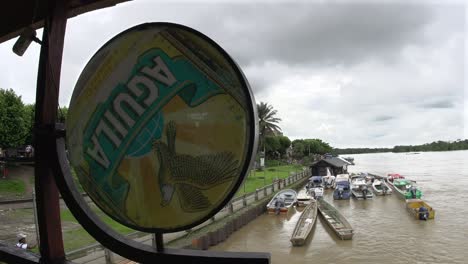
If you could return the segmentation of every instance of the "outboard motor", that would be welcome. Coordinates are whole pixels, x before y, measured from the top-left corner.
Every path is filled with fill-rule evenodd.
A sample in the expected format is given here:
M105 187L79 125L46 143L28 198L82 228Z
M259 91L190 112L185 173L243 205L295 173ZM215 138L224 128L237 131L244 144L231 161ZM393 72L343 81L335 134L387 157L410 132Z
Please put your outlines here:
M423 206L422 205L419 209L419 219L421 220L425 220L425 222L428 218L429 216L429 213L427 208Z
M338 195L339 199L343 199L343 190L344 189L340 188L338 190Z
M280 203L277 199L275 202L275 213L277 216L280 212Z
M383 184L381 182L381 186L382 192L384 195L387 194L387 187Z
M417 198L417 189L414 187L412 187L410 191L411 191L412 198Z
M367 187L363 187L362 189L363 199L367 199L367 194L368 192Z

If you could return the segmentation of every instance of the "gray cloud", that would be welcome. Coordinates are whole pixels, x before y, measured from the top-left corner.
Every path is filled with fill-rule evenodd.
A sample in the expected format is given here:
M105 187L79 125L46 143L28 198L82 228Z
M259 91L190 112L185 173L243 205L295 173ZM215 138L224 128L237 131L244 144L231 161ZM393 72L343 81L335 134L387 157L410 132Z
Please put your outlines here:
M422 104L421 107L426 108L453 108L455 106L453 102L448 100L444 100L442 101L438 101Z
M395 118L394 116L382 115L378 116L376 116L373 120L373 121L380 122L387 121Z
M247 5L228 5L229 15L220 22L225 33L222 40L244 66L264 61L273 60L291 65L297 64L330 65L345 65L357 63L370 58L386 59L391 60L399 56L400 49L408 45L420 45L424 38L424 30L434 16L433 9L426 5L378 4L367 3L349 4L332 4L324 2L320 3L292 3Z
M259 2L224 3L188 2L131 1L74 18L68 21L62 72L60 100L61 105L67 105L80 72L91 57L103 44L115 35L132 26L153 21L166 21L187 25L207 35L223 47L239 64L249 81L257 101L264 101L273 105L282 119L281 126L285 134L291 138L320 138L336 147L392 146L399 144L416 144L448 139L468 137L468 129L462 125L468 121L468 108L463 109L467 99L462 87L465 83L465 6L461 4L398 1L392 3L386 0L384 4L364 1L350 3L325 1L267 3ZM34 101L38 51L38 45L33 47L21 58L11 53L12 41L0 45L1 62L0 87L13 87L28 104Z

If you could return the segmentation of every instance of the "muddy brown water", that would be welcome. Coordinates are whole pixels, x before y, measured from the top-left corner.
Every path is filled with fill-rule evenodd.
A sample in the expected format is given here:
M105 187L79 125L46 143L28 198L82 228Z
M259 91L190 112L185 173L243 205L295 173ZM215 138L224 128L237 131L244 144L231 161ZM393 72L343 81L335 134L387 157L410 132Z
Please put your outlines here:
M289 240L291 234L300 215L300 208L295 209L286 216L262 215L230 236L226 241L209 249L215 251L236 251L271 252L271 263L468 263L468 165L468 151L453 151L451 152L423 152L419 154L393 153L349 155L353 157L356 165L349 168L350 172L372 172L384 175L388 173L399 173L417 182L423 191L423 199L436 210L435 220L421 221L413 219L406 211L404 202L394 195L364 200L334 201L330 190L325 192L324 198L335 206L347 219L356 231L352 241L339 241L320 216L305 246L293 247Z

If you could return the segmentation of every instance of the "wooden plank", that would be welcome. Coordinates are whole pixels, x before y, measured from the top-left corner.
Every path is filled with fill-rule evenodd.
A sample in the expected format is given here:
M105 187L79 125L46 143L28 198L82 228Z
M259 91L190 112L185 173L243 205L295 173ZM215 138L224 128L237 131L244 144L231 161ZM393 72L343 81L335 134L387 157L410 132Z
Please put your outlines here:
M54 174L50 165L55 162L50 160L53 156L50 152L55 150L49 146L52 146L55 139L54 134L54 130L57 114L59 88L63 47L66 24L67 19L66 14L68 1L54 0L48 2L47 10L50 16L46 18L42 41L42 46L40 55L36 97L35 122L35 187L37 202L41 260L46 263L54 263L62 261L65 259L60 218L59 193L55 183Z

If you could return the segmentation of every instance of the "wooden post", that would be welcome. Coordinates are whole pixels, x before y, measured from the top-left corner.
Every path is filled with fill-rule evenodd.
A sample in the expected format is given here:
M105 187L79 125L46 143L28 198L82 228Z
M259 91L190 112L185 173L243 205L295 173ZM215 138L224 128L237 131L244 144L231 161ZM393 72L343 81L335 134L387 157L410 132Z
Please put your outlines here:
M246 207L247 205L246 194L244 194L243 197L242 202L243 200L243 207Z
M265 185L263 188L264 193L264 197L265 197L269 194L267 194L267 189Z
M231 215L234 211L233 203L231 201L229 204L229 212Z
M105 259L105 263L108 264L114 264L114 260L112 251L108 250L110 249L105 248L104 251Z
M56 185L52 168L50 158L55 156L50 154L53 145L55 125L56 121L59 95L59 91L62 57L64 40L67 18L68 1L54 0L48 2L47 11L50 15L45 19L39 63L36 98L35 113L35 190L37 202L37 214L40 237L40 244L39 248L41 256L41 262L46 263L57 263L65 259L60 218L59 193Z
M256 189L255 192L255 201L258 201L259 199L258 193L259 189Z

